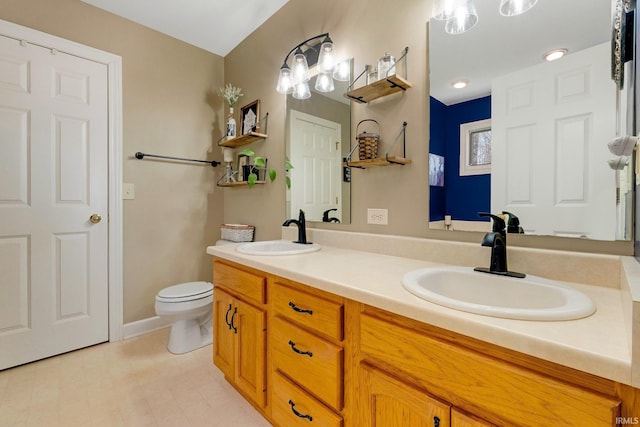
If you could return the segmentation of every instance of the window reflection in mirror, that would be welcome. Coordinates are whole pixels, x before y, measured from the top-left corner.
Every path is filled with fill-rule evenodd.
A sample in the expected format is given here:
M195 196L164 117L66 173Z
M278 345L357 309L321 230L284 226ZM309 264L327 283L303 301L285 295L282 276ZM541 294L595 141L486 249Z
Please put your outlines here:
M607 143L626 132L625 126L616 130L618 108L626 104L626 88L622 91L620 105L616 99L616 85L611 79L611 2L591 2L587 8L582 0L571 0L540 2L527 13L513 17L501 17L493 0L477 0L476 7L480 19L477 26L467 33L456 35L445 34L443 22L432 20L429 24L430 114L430 153L444 157L444 187L430 185L430 228L444 229L446 216L449 230L490 231L490 223L478 218L478 212L510 211L518 216L526 234L548 235L606 240L627 240L631 238L632 180L631 165L620 171L610 168L607 161L614 157L607 149ZM491 169L480 174L464 174L465 152L461 152L461 137L467 127L484 120L491 120ZM567 48L568 54L556 62L544 62L542 54L556 48ZM470 83L463 89L453 89L451 82L464 78Z
M315 77L310 80L311 98L303 100L296 99L291 95L287 95L286 134L286 154L293 166L289 173L291 186L286 195L286 207L287 217L296 217L299 210L304 210L307 221L331 223L350 223L350 179L342 165L343 158L348 154L350 147L351 104L344 95L353 75L353 60L348 60L351 73L349 81L334 81L335 90L326 94L314 91Z

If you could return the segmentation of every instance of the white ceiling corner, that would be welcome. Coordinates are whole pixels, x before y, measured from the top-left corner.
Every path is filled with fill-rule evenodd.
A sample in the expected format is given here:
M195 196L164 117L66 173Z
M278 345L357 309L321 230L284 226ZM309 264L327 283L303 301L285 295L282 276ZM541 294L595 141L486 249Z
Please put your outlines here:
M208 51L224 57L249 35L285 4L289 0L183 0L179 1L159 0L81 0L84 2Z

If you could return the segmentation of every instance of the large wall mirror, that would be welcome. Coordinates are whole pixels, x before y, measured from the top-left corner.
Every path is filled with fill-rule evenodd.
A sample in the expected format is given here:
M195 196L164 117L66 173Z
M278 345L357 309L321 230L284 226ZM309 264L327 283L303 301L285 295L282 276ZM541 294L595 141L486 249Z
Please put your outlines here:
M626 121L628 83L619 91L611 76L612 10L624 2L570 0L540 1L530 10L520 15L507 17L500 15L496 0L474 0L478 17L478 24L466 33L452 35L445 31L445 22L432 19L429 24L430 134L430 228L472 231L488 231L491 224L478 216L478 212L511 212L516 215L525 234L585 238L599 240L628 240L632 238L633 184L633 161L628 157L609 162L617 157L606 147L609 142L634 130ZM561 50L566 55L554 61L544 60L544 53Z
M311 97L307 99L297 99L287 94L286 107L286 154L293 166L289 173L291 180L291 188L287 191L286 202L286 211L289 218L297 217L300 209L304 210L307 221L317 222L349 224L351 220L350 191L350 177L342 166L343 158L349 153L351 132L351 103L344 95L353 77L353 60L348 60L351 76L349 81L334 81L335 88L332 92L324 93L314 91L315 77L310 81Z

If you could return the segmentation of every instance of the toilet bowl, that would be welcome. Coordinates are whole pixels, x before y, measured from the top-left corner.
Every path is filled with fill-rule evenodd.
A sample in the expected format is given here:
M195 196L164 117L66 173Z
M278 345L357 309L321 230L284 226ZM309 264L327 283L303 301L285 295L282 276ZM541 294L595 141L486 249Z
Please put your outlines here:
M178 354L189 352L212 343L213 330L212 319L213 284L208 282L200 281L179 284L162 289L155 297L155 311L158 316L166 319L172 323L167 348L171 353Z

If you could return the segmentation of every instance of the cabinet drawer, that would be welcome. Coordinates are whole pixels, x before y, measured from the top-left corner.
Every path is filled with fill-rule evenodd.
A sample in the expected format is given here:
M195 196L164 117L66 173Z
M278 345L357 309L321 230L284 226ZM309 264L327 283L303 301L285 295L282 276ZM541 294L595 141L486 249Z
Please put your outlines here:
M481 409L502 419L509 425L531 426L552 425L579 425L583 426L610 425L620 411L620 402L536 373L471 350L465 349L378 318L363 314L361 318L361 350L365 359L370 358L383 362L408 375L427 389L437 391L439 396L457 406L468 405Z
M213 276L214 284L222 286L233 292L252 300L260 304L266 303L266 277L241 269L219 261L214 261L214 274Z
M272 291L272 302L275 312L300 324L338 340L343 340L343 304L332 301L294 289L274 281Z
M271 336L272 353L274 366L286 374L301 386L338 411L342 409L343 355L343 349L323 339L300 328L279 317L274 317L273 322Z
M279 373L276 372L273 377L273 389L272 400L273 404L272 417L276 425L283 427L307 426L311 425L325 427L343 427L343 419Z

